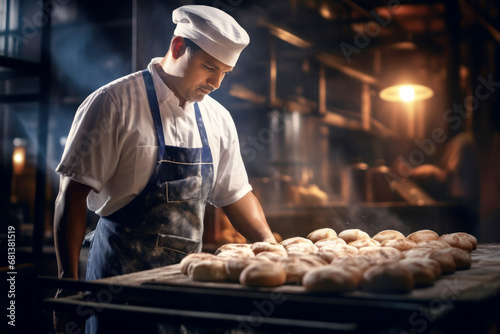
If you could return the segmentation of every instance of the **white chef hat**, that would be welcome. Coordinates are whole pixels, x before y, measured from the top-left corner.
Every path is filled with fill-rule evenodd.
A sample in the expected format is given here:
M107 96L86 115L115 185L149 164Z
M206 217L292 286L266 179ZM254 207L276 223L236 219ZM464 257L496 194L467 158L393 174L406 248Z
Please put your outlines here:
M196 44L206 52L223 63L229 66L235 66L241 51L248 45L250 40L246 31L228 14L214 7L199 5L187 5L178 8L173 11L172 16L173 22L177 25L173 35L189 39Z

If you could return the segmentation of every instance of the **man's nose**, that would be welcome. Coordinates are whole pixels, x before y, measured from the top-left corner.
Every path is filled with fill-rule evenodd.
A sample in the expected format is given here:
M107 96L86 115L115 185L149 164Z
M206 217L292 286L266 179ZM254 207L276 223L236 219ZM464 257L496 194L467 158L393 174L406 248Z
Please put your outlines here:
M208 84L214 88L214 90L219 88L224 78L224 73L220 73L222 74L214 74L211 76L210 76L208 80Z

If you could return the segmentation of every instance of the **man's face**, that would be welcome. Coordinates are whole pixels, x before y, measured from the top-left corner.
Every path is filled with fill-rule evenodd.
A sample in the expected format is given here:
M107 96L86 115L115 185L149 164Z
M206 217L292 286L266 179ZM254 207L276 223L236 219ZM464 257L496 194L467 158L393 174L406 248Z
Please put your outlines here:
M193 102L201 102L205 96L216 89L218 89L225 75L233 69L233 67L224 64L200 49L191 56L184 71L184 76L178 79L176 86L177 93L185 100Z

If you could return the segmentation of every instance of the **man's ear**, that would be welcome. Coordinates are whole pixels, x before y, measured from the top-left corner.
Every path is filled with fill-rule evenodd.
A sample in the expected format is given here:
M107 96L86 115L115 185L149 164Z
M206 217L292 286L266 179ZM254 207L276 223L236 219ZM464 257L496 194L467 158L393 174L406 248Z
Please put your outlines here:
M172 40L171 47L171 51L172 56L174 59L178 59L180 57L185 53L186 49L186 44L183 38L178 36L177 36Z

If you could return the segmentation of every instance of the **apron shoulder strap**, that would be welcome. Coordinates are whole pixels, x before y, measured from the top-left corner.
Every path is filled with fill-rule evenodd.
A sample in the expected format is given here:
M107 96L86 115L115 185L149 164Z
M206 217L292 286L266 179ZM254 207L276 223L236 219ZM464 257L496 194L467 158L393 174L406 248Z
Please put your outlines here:
M195 102L194 105L196 119L201 139L203 147L209 147L209 144L206 131L203 120L201 114L199 106L197 102Z
M153 78L148 69L142 71L144 81L148 99L151 113L153 118L158 140L158 147L159 145L158 156L162 159L165 149L165 142L159 107L157 98L154 86Z

